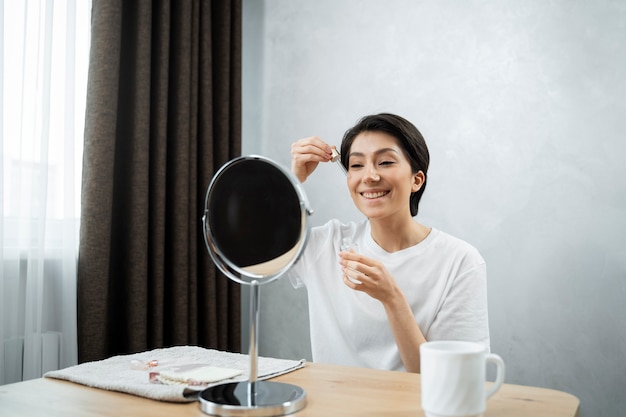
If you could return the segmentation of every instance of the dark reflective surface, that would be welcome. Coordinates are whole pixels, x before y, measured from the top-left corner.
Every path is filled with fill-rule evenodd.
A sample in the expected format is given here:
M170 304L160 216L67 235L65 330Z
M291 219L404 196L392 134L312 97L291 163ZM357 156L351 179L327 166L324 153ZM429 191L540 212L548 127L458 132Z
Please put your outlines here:
M239 162L223 172L209 201L209 222L212 226L213 237L217 246L225 257L241 267L267 262L280 256L292 249L300 238L301 226L300 201L291 183L278 168L261 160L248 160Z
M306 200L293 176L281 166L266 158L254 156L248 156L235 159L224 165L215 175L208 189L205 205L204 230L208 248L216 264L230 277L240 282L249 283L253 278L260 281L273 279L287 270L296 259L305 243L307 232L306 218L309 212L306 206Z

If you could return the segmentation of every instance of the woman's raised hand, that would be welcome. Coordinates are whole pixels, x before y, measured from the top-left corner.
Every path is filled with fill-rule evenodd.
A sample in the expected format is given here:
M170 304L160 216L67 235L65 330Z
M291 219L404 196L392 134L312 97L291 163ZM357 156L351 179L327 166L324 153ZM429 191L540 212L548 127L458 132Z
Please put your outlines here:
M303 138L293 143L291 147L291 166L293 174L303 183L316 168L319 162L329 162L332 157L332 147L316 136L311 137Z

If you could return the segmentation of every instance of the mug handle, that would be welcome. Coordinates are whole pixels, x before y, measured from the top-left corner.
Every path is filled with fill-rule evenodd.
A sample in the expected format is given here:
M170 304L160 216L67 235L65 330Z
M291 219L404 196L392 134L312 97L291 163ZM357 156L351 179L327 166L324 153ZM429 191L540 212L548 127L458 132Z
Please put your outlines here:
M496 379L492 386L486 393L485 399L487 399L497 392L499 388L500 388L504 381L505 367L504 362L500 356L496 354L489 353L485 357L487 363L494 363L497 367L497 372Z

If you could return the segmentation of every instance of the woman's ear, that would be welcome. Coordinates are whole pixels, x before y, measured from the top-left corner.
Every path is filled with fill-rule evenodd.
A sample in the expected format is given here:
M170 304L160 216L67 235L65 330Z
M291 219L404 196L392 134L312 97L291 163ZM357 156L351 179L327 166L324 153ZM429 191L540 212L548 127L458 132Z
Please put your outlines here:
M421 170L419 171L413 175L413 179L412 192L417 192L422 186L425 181L425 175Z

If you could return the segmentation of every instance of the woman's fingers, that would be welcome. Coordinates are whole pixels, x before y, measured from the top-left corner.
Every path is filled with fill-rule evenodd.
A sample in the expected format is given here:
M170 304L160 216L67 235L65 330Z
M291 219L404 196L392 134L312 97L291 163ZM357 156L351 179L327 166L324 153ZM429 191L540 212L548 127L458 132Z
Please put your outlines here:
M358 271L352 270L347 269L349 268L344 268L344 273L343 275L344 279L344 283L350 286L350 283L356 285L361 285L363 282L361 276L362 274L358 273Z
M301 182L304 182L308 177L316 168L319 162L329 162L332 156L332 148L318 137L313 136L301 139L293 143L291 149L292 171Z
M332 156L332 148L317 136L310 137L301 139L293 143L291 151L292 157L303 160L329 161Z

